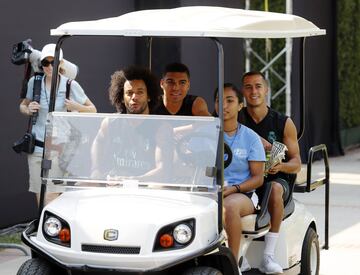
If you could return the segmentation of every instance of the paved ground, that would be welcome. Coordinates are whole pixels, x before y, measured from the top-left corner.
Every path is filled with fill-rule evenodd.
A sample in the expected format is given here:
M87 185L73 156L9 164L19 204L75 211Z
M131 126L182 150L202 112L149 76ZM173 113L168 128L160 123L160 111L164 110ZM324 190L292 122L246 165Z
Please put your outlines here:
M360 194L360 147L347 152L345 156L330 158L330 239L329 243L330 249L321 251L321 262L320 275L360 275L360 267L358 261L360 261L360 202L359 198ZM320 226L320 241L324 240L323 227L324 229L324 188L322 187L310 193L302 194L295 194L296 198L306 204L308 208L315 216ZM314 162L314 171L318 175L324 175L324 171L322 162Z
M347 152L345 156L330 158L330 180L331 184L330 195L330 250L321 250L321 264L320 275L360 275L360 267L358 261L360 261L360 202L359 198L360 194L360 147ZM318 222L321 243L324 239L324 187L321 187L311 193L299 194L295 194L296 198L307 205L308 209L314 214ZM0 275L12 275L16 273L20 265L28 258L24 253L19 250L10 249L0 250ZM324 175L324 169L321 161L314 162L314 175L318 176Z

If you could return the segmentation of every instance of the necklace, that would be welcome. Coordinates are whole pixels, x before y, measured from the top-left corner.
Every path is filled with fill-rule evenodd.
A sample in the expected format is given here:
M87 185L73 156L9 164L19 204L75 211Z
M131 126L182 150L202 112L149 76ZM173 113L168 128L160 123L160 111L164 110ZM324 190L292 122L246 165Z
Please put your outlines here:
M238 129L238 125L237 127L231 130L227 130L229 131L224 130L224 132L232 132Z
M236 130L236 131L234 135L234 136L231 137L227 135L229 138L230 143L230 147L232 150L232 146L234 142L236 139L237 134L239 129L240 129L240 124L238 124L236 128L230 131L224 131L227 132L231 132L235 130ZM230 139L231 138L233 139Z

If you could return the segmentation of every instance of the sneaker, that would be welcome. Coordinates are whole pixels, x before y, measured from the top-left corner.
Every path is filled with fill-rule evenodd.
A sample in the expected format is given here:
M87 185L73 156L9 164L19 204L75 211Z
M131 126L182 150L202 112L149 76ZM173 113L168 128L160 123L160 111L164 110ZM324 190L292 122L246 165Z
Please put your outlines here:
M283 270L281 266L277 263L275 261L273 257L273 255L264 255L264 257L259 269L262 273L269 274L274 274L283 273Z
M244 255L241 266L241 271L244 272L251 270L251 267L247 260L245 256Z

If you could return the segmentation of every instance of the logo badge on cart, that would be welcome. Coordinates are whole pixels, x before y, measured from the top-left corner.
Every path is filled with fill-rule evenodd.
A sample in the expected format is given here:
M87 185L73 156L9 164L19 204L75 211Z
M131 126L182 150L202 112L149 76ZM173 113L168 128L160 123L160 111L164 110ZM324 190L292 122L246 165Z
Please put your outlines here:
M104 239L109 241L113 241L118 239L118 230L114 229L106 229L104 232Z

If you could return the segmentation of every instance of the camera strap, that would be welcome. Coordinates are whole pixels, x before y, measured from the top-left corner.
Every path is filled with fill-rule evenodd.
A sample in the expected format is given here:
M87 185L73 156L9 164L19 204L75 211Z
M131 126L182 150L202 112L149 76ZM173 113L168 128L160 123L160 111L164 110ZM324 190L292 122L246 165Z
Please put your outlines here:
M30 62L28 62L25 64L24 71L24 77L22 81L22 86L20 95L20 99L24 99L26 97L28 81L29 81L32 70L32 68Z
M38 103L40 103L41 93L41 88L43 76L43 73L36 73L34 74L33 93L33 101L35 101ZM38 112L34 112L31 117L32 121L32 125L35 125L38 115Z
M67 81L66 86L66 99L69 99L70 95L71 85L72 79L69 78Z
M35 101L35 98L40 100L42 74L41 77L35 77L34 82L33 98ZM34 119L34 115L32 116L31 116L29 120L27 133L31 133L32 129L32 127L36 122L36 116ZM69 99L70 95L71 85L72 79L68 79L66 85L66 99ZM44 142L39 140L35 140L35 146L42 147L44 147Z
M68 79L66 85L66 99L69 99L70 95L70 91L72 79ZM42 147L44 147L44 142L39 140L35 140L35 146ZM28 129L29 134L31 132L32 124L31 122Z

